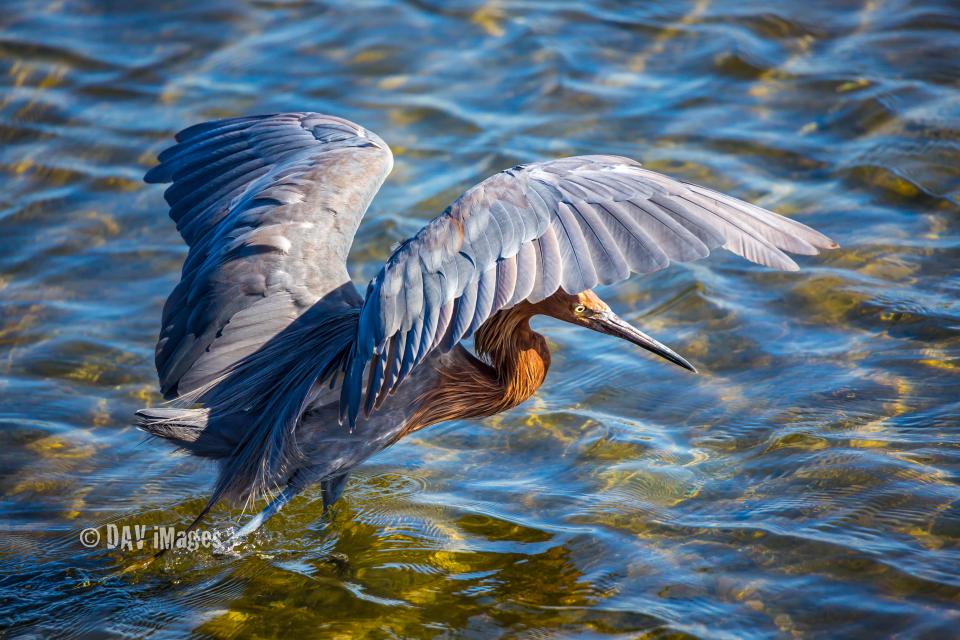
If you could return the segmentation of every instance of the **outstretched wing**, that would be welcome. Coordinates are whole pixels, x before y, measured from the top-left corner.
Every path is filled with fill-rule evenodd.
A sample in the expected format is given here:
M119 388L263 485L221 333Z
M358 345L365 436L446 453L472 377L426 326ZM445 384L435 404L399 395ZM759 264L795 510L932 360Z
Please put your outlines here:
M671 263L698 260L720 246L759 264L791 271L799 268L784 252L811 254L837 245L830 239L807 226L723 194L646 170L630 159L612 156L581 156L515 167L490 177L467 192L396 250L369 286L359 321L357 340L348 365L341 398L341 415L354 424L364 392L363 372L369 363L365 409L368 413L381 395L391 391L436 347L447 349L473 334L494 313L523 301L538 302L562 288L571 295L599 285L622 281L632 273L651 273Z
M207 122L189 128L176 135L178 143L159 154L160 163L145 175L146 182L173 182L165 193L171 216L190 249L179 282L164 306L161 334L156 349L156 364L164 397L174 397L207 383L231 365L252 352L321 299L333 309L361 303L346 271L346 260L356 229L369 203L392 168L392 152L378 136L345 119L314 113L284 113Z

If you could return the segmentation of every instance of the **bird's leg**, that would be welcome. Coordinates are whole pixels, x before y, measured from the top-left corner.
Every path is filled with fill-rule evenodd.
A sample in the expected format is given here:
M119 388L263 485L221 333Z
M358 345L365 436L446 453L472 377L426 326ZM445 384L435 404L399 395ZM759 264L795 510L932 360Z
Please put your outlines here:
M298 483L290 482L284 490L275 498L261 511L254 516L231 536L226 545L231 548L261 527L267 520L280 511L283 506L302 491L303 486Z
M325 515L329 511L330 507L339 499L346 485L349 475L348 471L338 475L327 478L321 481L321 492L324 510Z
M233 547L258 529L270 518L281 510L285 505L305 488L306 483L299 482L295 476L288 483L285 489L262 510L254 516L232 535L228 541L227 547ZM347 483L349 472L324 479L321 483L321 493L325 514L333 504L340 497Z

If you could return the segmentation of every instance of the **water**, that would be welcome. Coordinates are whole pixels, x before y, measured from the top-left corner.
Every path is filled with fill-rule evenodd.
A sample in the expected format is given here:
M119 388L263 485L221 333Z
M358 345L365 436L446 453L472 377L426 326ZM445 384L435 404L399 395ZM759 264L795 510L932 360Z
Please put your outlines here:
M0 624L11 636L402 637L946 637L960 630L960 214L960 10L950 1L906 0L782 3L717 0L626 6L613 2L353 3L343 6L295 2L101 2L8 0L0 17L0 494ZM299 498L234 555L179 551L146 569L120 573L149 553L80 545L80 529L115 524L186 525L203 504L215 470L143 440L130 423L134 409L159 401L152 358L162 302L176 281L185 250L155 188L139 180L175 130L200 120L240 114L305 109L344 115L381 134L393 147L397 165L357 237L353 273L362 285L390 250L466 188L498 169L539 158L596 152L631 155L653 168L731 192L809 223L840 241L842 250L802 261L801 273L775 273L724 254L605 291L617 310L691 359L702 371L696 377L597 335L544 320L538 324L556 349L548 383L533 400L501 417L434 427L409 438L359 469L331 517L323 518L319 490ZM217 508L209 527L224 532L242 520L239 510Z

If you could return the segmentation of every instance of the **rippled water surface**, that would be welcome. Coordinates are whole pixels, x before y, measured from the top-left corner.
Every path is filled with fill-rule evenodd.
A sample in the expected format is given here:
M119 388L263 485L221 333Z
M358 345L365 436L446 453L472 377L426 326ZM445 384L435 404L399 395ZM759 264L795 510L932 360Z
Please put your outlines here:
M0 625L12 635L259 637L850 637L956 637L960 632L960 11L954 2L884 0L784 3L700 0L665 3L524 2L449 3L168 2L8 0L0 13L0 590ZM493 419L443 425L418 433L359 468L332 514L324 518L318 489L298 498L234 555L181 551L145 569L121 573L149 553L81 546L80 529L110 524L187 524L204 503L215 470L144 439L130 424L135 408L160 402L152 359L162 302L177 280L185 250L156 187L140 179L176 130L201 119L286 110L313 110L343 115L380 133L394 148L396 166L357 237L353 274L363 285L390 250L469 186L499 169L539 158L596 152L629 155L660 171L731 192L815 226L842 243L843 249L802 261L801 273L773 273L727 254L632 281L604 294L617 310L694 361L702 373L694 377L615 342L550 320L537 323L555 350L548 383L531 402ZM241 520L241 511L220 506L209 526L224 531Z

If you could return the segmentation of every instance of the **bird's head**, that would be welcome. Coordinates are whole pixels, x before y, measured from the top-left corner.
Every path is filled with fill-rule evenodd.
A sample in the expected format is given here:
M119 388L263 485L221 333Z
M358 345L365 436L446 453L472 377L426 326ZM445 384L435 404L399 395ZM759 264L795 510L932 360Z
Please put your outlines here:
M617 337L639 346L663 358L695 373L696 369L688 361L668 347L633 326L615 314L605 302L590 289L578 294L569 294L560 289L556 293L538 305L540 313L605 334Z

